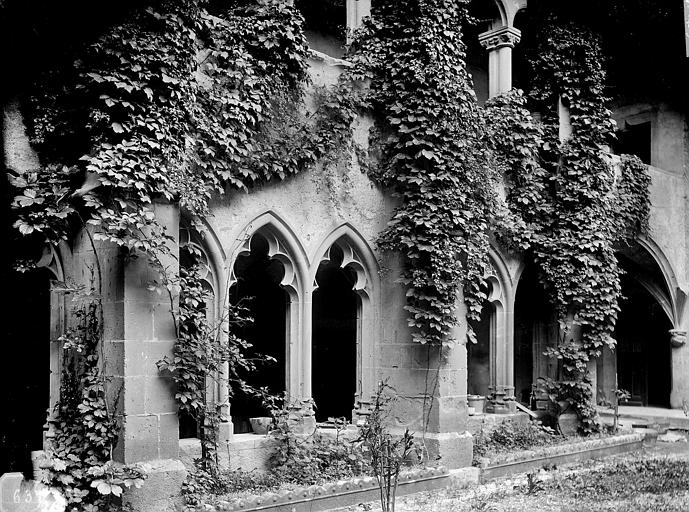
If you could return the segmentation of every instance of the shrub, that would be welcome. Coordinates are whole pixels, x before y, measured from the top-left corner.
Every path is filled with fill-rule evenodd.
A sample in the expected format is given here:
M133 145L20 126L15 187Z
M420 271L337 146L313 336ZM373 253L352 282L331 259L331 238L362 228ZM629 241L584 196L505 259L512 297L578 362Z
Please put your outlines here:
M279 487L281 482L272 474L258 471L221 470L216 473L205 469L199 460L194 471L190 472L183 486L182 491L187 505L193 510L205 501L212 501L212 497L219 497L227 494L243 492L256 493L265 492Z
M317 431L310 435L306 436L296 434L288 428L283 429L277 428L273 434L277 442L277 447L271 457L271 472L280 482L304 485L311 485L328 481L344 479L359 476L366 473L368 465L363 453L360 442L347 439L343 434L342 429L338 428L335 437L325 435Z
M478 466L478 459L493 454L511 451L527 450L537 446L556 444L564 438L558 435L552 428L544 426L538 422L519 423L507 421L488 432L483 430L474 437L474 464Z

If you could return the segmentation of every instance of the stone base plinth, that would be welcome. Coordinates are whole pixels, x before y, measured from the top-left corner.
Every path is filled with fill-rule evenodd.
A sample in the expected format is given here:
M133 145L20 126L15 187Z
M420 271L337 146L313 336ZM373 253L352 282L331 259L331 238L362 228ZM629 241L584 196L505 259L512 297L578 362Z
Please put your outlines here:
M129 505L134 512L174 512L182 509L184 503L181 494L182 485L188 473L183 463L178 460L166 459L150 461L142 464L146 475L146 479L143 486L139 489L130 489L123 496L124 505Z
M473 453L473 436L468 432L460 433L456 432L448 433L426 433L425 439L416 438L417 442L423 443L428 458L428 462L437 462L450 469L471 466Z

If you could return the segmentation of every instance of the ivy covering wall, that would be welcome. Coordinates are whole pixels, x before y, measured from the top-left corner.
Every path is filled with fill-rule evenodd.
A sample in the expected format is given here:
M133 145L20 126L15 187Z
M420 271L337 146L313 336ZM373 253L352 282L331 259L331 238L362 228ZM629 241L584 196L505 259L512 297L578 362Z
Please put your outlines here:
M537 54L531 62L533 87L528 100L519 91L491 100L487 106L489 143L501 159L508 186L507 202L509 211L502 233L505 242L522 250L536 265L551 302L556 308L561 326L561 337L557 345L548 349L548 355L558 360L559 378L547 383L553 396L572 401L585 422L585 429L594 429L596 416L592 388L587 366L605 348L615 348L614 331L619 308L621 271L614 252L648 227L650 177L639 158L626 155L616 159L609 154L615 127L604 93L605 75L600 38L586 27L561 22L553 17L543 29ZM540 112L542 122L536 123L526 106ZM571 124L571 133L560 134L562 124Z
M354 150L350 128L357 114L370 112L376 121L368 156L357 148L372 177L399 199L398 206L377 244L402 256L409 323L414 341L438 345L454 343L457 325L464 321L459 298L463 296L467 319L478 319L485 296L483 289L490 238L494 234L506 245L524 252L535 264L563 325L579 324L581 337L565 336L552 353L562 364L556 394L572 399L591 428L595 419L586 365L605 346L611 347L620 291L615 248L644 228L648 213L648 176L638 159L622 157L620 166L607 154L614 127L606 105L604 61L597 35L582 27L556 21L543 29L538 55L533 59L533 88L527 96L515 90L479 108L467 68L463 31L470 19L467 0L377 1L371 18L355 36L348 57L353 64L334 89L317 94L316 111L307 113L302 99L308 81L303 20L297 9L277 0L235 1L220 5L189 0L167 0L139 9L72 56L71 65L47 69L36 81L25 105L32 141L41 156L41 169L10 176L17 193L13 204L19 233L54 243L69 239L89 224L96 238L117 244L130 253L146 254L155 265L168 250L169 235L158 225L150 207L153 201L175 201L194 219L208 214L210 197L231 190L248 190L260 183L288 178L345 149ZM569 110L572 137L559 140L558 101ZM187 391L198 401L201 381L192 376ZM190 362L186 360L161 365L172 372ZM507 195L503 202L498 192L504 182ZM197 282L187 283L188 291L200 290ZM541 112L541 122L533 120L532 109ZM200 316L193 308L187 311L189 318Z
M381 160L376 176L401 199L387 228L380 236L379 245L384 249L399 252L405 259L402 281L407 289L407 309L414 339L419 342L435 344L452 343L458 320L458 298L463 291L468 319L479 319L483 295L481 285L486 270L490 227L495 209L496 174L486 160L485 145L481 144L482 118L465 63L465 47L461 32L468 21L468 2L432 1L405 2L381 1L374 5L373 18L357 35L350 57L355 65L349 80L370 80L371 86L359 101L362 106L371 110L379 123Z

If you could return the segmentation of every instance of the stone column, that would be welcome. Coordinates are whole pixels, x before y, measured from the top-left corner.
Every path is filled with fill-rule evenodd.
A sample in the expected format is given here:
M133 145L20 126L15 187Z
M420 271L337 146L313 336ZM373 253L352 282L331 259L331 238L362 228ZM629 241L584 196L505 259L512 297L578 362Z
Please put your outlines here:
M520 41L521 33L519 30L513 27L504 26L499 28L487 31L479 35L479 43L489 51L489 66L488 70L489 78L489 98L509 91L512 87L512 50L516 44Z
M301 299L295 295L291 300L288 325L289 326L290 358L288 373L288 392L290 396L289 413L289 419L296 432L310 434L315 430L316 424L312 391L312 329L313 293L312 289L305 289L302 294Z
M371 0L347 0L346 5L347 27L347 43L351 42L351 33L359 27L361 26L363 18L367 17L371 15Z
M491 323L491 388L492 394L487 403L486 412L494 414L504 414L514 412L516 407L514 403L513 366L513 327L512 308L510 303L506 305L496 304Z
M424 442L429 460L438 460L442 464L450 468L457 468L471 465L473 446L472 436L467 430L467 352L465 343L458 343L452 347L439 348L429 347L428 367L430 387L424 415L426 423L426 430Z
M670 398L670 404L672 408L682 408L686 405L689 406L689 376L687 370L689 366L689 349L687 346L687 329L673 329L669 331L671 348L672 382L672 386Z
M181 485L186 475L183 464L179 460L179 428L174 383L171 378L160 374L156 363L167 355L171 357L176 339L176 331L171 309L175 308L166 292L160 293L149 289L150 282L161 280L145 256L125 261L119 248L110 246L104 251L98 251L101 264L103 291L105 373L108 379L108 391L120 420L121 428L119 441L114 453L114 459L125 464L143 462L148 476L143 488L127 492L125 499L135 510L148 512L169 510L179 502ZM179 213L176 206L168 204L156 204L152 207L158 221L174 239L171 245L172 255L162 262L170 272L178 272L178 233Z
M229 362L224 362L219 372L217 386L217 405L219 417L219 421L217 435L218 442L226 444L232 442L234 427L231 416L231 406L229 398ZM227 332L227 319L223 319L223 323L222 332ZM229 343L224 335L221 339L221 343Z

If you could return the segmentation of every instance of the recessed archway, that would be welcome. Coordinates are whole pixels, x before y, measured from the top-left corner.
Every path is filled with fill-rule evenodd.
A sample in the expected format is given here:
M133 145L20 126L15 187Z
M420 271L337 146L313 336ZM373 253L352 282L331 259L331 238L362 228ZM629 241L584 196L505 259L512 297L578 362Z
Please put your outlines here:
M548 300L544 289L538 278L535 268L528 266L520 277L515 298L514 346L514 374L515 398L527 406L531 405L532 394L539 378L556 377L554 363L543 354L548 346L553 346L557 343L558 327L553 309Z
M650 239L635 242L622 248L617 255L619 264L622 270L620 308L615 331L616 347L614 351L605 350L597 364L599 400L610 401L615 389L623 389L631 394L627 405L670 407L673 374L672 369L672 350L670 342L670 332L678 318L677 307L672 291L674 275L667 261L659 257L659 250Z
M343 224L329 234L314 253L310 276L313 284L313 306L310 317L313 328L310 333L312 358L307 365L307 383L312 395L316 400L318 420L326 420L333 415L351 417L352 409L358 410L360 400L367 401L375 391L375 370L376 364L374 350L378 337L379 324L377 320L377 312L379 287L378 264L375 256L363 237L350 224ZM337 384L341 388L337 406L333 404L323 407L319 402L332 402L332 397L327 397L323 390L329 386L330 377L322 366L323 357L337 352L323 351L327 329L321 329L325 322L319 317L340 302L341 308L333 320L346 326L346 339L341 340L344 344L339 350L343 351L347 362L341 361L333 362L342 373L342 382ZM324 305L325 300L332 305ZM327 414L329 408L333 414Z
M32 477L31 451L43 450L44 429L51 404L51 393L57 393L55 389L51 390L51 372L59 371L59 363L51 360L51 330L51 298L50 283L54 276L48 269L40 268L23 274L10 269L6 270L4 285L12 292L12 299L4 305L5 329L3 355L0 369L3 384L0 396L0 474L13 471L23 473L28 478ZM54 379L59 384L59 374Z
M316 407L316 421L326 421L330 418L346 417L350 421L357 389L357 361L358 319L361 308L361 301L354 289L357 280L356 271L344 265L344 253L338 245L333 245L329 252L329 259L321 262L316 277L317 288L313 294L312 345L312 392Z
M471 323L477 343L467 343L467 357L468 361L467 370L467 391L469 395L476 395L489 396L494 386L495 375L493 370L495 357L492 340L495 334L496 308L494 304L488 303L483 306L480 321Z
M623 297L620 301L620 310L615 331L617 363L617 386L631 394L627 405L647 405L663 407L669 407L672 378L670 337L669 330L673 328L670 320L659 303L633 275L628 274L622 277L622 291Z
M256 369L244 375L246 383L256 389L265 387L271 394L280 394L287 391L287 333L289 302L289 293L281 286L287 269L283 263L270 255L269 240L259 232L251 237L247 251L238 257L233 268L234 282L229 291L229 300L231 304L244 307L253 321L236 328L236 334L252 345L246 354L247 358L255 360ZM251 432L249 418L268 414L260 399L236 387L233 395L231 412L235 433Z

